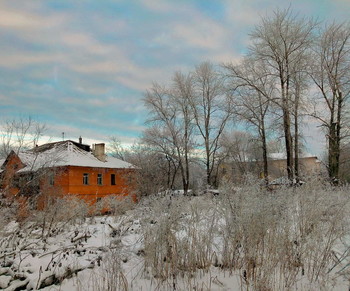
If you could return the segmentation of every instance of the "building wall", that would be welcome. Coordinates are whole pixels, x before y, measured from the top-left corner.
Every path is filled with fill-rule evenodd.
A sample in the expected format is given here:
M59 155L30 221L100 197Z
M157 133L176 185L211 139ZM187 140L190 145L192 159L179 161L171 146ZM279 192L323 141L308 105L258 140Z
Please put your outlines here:
M129 175L132 175L133 170L125 169L95 168L87 167L82 167L68 166L68 180L65 181L69 183L67 194L72 195L76 195L81 198L88 202L94 203L100 198L110 195L116 195L125 196L130 194L132 186L128 183ZM88 185L83 185L83 176L86 172L89 176L89 181ZM98 185L97 180L98 174L102 174L102 185ZM111 175L115 173L115 184L117 185L112 185L111 180ZM67 185L62 184L63 188Z
M38 197L37 206L39 209L43 209L47 205L49 204L50 199L57 198L62 198L68 193L69 189L69 173L67 167L56 167L54 168L49 168L45 169L45 175L42 176L40 183L40 189L41 195ZM52 177L53 184L50 183Z
M69 166L63 167L47 168L39 170L35 177L39 182L41 195L38 197L37 206L40 209L44 208L48 203L49 200L55 197L64 197L67 195L73 195L83 199L87 202L91 204L108 195L113 195L126 196L132 194L132 184L130 180L132 177L133 169L122 169L100 168ZM17 155L11 155L8 159L5 171L3 171L2 183L1 188L8 190L6 191L14 196L21 190L12 182L15 178L29 173L15 173L24 166ZM83 173L89 174L89 185L83 185ZM102 174L102 185L98 185L97 180L98 174ZM22 195L18 199L27 201L30 196ZM115 186L111 182L111 174L115 174Z
M5 164L6 162L6 167L2 173L1 182L1 188L5 190L9 193L13 195L14 195L18 193L18 189L12 187L13 178L16 172L24 167L23 163L21 161L17 155L12 152L11 152L7 158Z
M320 167L320 163L317 159L316 157L305 157L299 159L299 165L300 175L301 177L315 174L319 174L321 170ZM287 163L285 159L281 160L270 160L268 161L269 173L270 179L275 179L283 176L287 176L287 174L286 167Z
M238 184L242 182L245 174L250 173L259 178L263 178L263 172L262 168L263 166L261 162L248 162L244 163L233 162L229 163L221 163L219 171L220 180L230 180ZM300 158L299 161L300 177L312 175L321 173L321 164L316 157L307 157L303 158ZM286 162L285 158L280 160L268 160L269 181L282 177L287 176L286 166Z

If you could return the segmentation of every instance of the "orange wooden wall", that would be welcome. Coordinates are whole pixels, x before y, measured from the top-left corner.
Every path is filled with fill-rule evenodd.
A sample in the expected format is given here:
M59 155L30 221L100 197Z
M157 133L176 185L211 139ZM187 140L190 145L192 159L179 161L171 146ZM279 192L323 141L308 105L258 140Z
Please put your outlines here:
M55 197L63 197L66 195L73 195L83 199L87 202L91 204L95 203L100 198L110 195L126 196L131 194L133 186L129 183L130 177L134 170L130 169L95 168L92 167L64 166L63 167L47 168L40 178L40 185L41 195L38 201L38 208L44 208L48 199ZM15 172L24 167L17 155L13 155L9 159L4 172L3 187L4 188L8 187L9 192L14 195L18 193L19 189L15 188L11 185L11 180L13 179ZM83 182L83 173L89 173L89 184L84 186ZM97 180L98 174L102 174L102 185L98 185ZM54 175L54 185L50 185L49 175ZM111 185L111 174L115 174L115 185Z
M127 183L128 175L132 174L132 170L126 169L95 168L89 167L67 166L65 170L62 173L58 172L55 178L55 186L61 186L63 194L77 195L87 201L92 203L96 202L98 198L104 197L108 195L116 195L125 196L130 194L132 186ZM83 185L83 174L85 173L89 174L89 185ZM97 180L98 174L102 174L102 185L98 185ZM115 174L115 185L111 185L111 174Z

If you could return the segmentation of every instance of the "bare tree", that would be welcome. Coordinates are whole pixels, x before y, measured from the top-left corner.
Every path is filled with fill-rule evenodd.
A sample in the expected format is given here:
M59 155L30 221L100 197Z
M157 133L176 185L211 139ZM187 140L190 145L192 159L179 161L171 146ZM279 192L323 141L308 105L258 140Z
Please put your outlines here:
M255 173L260 172L261 168L261 163L258 162L261 161L261 150L260 141L253 136L250 132L236 131L231 132L225 132L222 136L220 140L221 148L222 148L221 153L225 155L225 160L228 161L229 167L232 171L230 174L231 178L233 178L235 182L241 182L245 174L250 173ZM227 171L227 166L224 165L225 171Z
M39 140L43 135L47 129L45 124L41 124L30 117L26 118L22 118L9 120L4 121L1 127L2 134L0 140L0 157L10 159L14 156L18 156L23 151L36 146ZM38 173L34 172L26 175L22 173L22 177L16 173L19 169L20 165L14 164L6 165L7 161L6 160L2 166L3 173L2 171L0 178L1 186L4 190L3 194L7 196L11 185L19 188L18 194L22 195L25 191L28 196L32 193L37 193L38 185L38 181L43 179L44 174L47 174L47 171L37 171ZM34 164L27 166L32 168L37 159L37 154L33 151L30 155L33 159L30 160Z
M307 70L302 71L297 70L292 76L293 91L292 92L292 99L291 99L293 103L292 114L294 121L293 123L294 127L294 174L296 182L299 183L300 170L299 169L299 156L302 150L303 146L301 142L302 137L300 129L301 121L303 116L307 111L305 106L306 94L309 90L309 79ZM306 55L305 62L301 68L309 68L309 56Z
M240 66L229 64L225 65L229 82L228 86L232 93L233 101L235 110L234 113L242 120L253 127L257 131L261 145L263 160L263 173L267 184L268 182L268 176L267 137L267 126L269 110L271 101L274 97L275 86L266 69L265 63L247 56Z
M217 155L219 147L219 139L228 121L232 115L232 103L230 98L225 93L223 79L219 72L214 67L211 63L205 62L197 66L193 74L195 89L195 94L191 95L190 103L194 116L195 122L203 143L201 143L205 150L205 155L206 179L208 185L216 185L217 181L214 169L217 165Z
M292 179L294 175L293 170L293 150L292 125L291 117L293 109L293 103L297 100L292 100L293 92L293 76L298 72L305 71L302 60L304 60L313 42L313 33L316 23L309 19L300 18L295 15L288 9L283 11L279 10L275 11L272 17L263 17L260 25L256 26L251 35L253 42L250 48L250 52L255 58L265 62L269 69L271 76L275 78L276 87L279 91L278 99L273 101L280 107L283 114L283 128L287 161L287 168L288 178Z
M161 175L164 177L165 172L167 181L166 185L167 189L174 189L175 179L178 172L179 166L179 161L177 157L176 151L172 143L168 140L169 135L166 128L161 128L155 125L150 128L145 130L141 139L142 143L147 145L158 157L158 167Z
M118 137L114 136L111 136L110 139L109 148L110 154L114 157L124 161L128 160L127 159L128 152L127 150L122 144Z
M187 194L189 188L190 174L190 158L193 147L193 137L194 133L193 114L190 104L190 101L193 97L193 79L191 75L186 75L178 72L174 74L171 87L167 88L155 83L151 89L147 91L144 100L146 106L150 111L151 117L148 122L153 124L157 124L166 131L168 140L176 150L176 154L182 178L184 193Z
M23 118L8 120L5 121L1 127L2 133L1 137L0 152L0 157L6 158L13 149L17 155L22 149L28 149L36 146L39 140L43 135L47 129L46 125L38 122L34 120L30 117L26 118Z
M320 121L322 126L325 128L328 141L328 169L329 177L337 183L339 176L341 142L347 135L346 107L350 94L350 24L334 24L326 26L318 37L314 57L314 65L312 75L313 80L319 90L321 100L323 100L322 105L315 106L314 111L312 115Z
M136 166L138 170L130 175L128 174L126 178L135 189L139 196L146 196L152 194L161 192L167 189L174 189L176 180L178 176L179 163L177 159L176 151L171 142L168 141L169 134L165 132L166 129L155 124L151 127L146 129L139 140L130 147L126 148L117 137L113 136L110 139L109 149L112 156L128 162Z
M147 196L153 194L162 192L172 187L175 182L176 171L172 166L169 170L169 162L164 154L160 151L158 147L153 144L149 144L143 140L140 141L132 145L129 150L127 156L127 161L131 163L137 167L137 171L133 172L131 175L127 174L125 178L127 182L131 185L136 192L137 196ZM173 176L175 180L172 180Z

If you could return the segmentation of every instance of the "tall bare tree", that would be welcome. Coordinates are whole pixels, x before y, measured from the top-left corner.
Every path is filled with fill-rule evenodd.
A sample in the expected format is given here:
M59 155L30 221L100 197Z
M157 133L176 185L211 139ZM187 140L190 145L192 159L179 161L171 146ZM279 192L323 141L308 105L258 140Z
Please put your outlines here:
M216 70L212 64L208 62L204 62L197 66L193 74L195 92L190 100L191 108L193 112L195 122L200 136L203 141L199 143L205 148L205 158L206 176L207 184L216 186L217 182L217 178L214 171L217 166L218 159L217 155L219 148L219 140L229 119L232 115L232 103L230 98L225 93L223 78L220 73Z
M169 139L169 133L166 128L155 125L144 131L141 140L142 144L146 145L156 154L163 159L158 163L159 170L161 171L160 175L164 177L164 173L166 173L165 177L167 182L166 185L167 189L173 189L175 184L175 179L178 172L179 166L179 161L176 150L172 143Z
M166 130L168 140L173 146L175 148L183 183L183 188L186 195L189 189L190 173L190 163L191 153L193 149L193 136L194 132L193 115L190 104L190 101L193 97L194 92L193 83L193 78L190 74L186 75L179 72L174 74L171 86L168 88L155 83L151 89L147 91L144 100L146 106L150 111L151 116L148 122L158 125Z
M229 80L228 87L232 92L234 107L234 113L242 120L253 127L257 131L261 145L263 160L263 171L265 180L268 184L268 177L267 136L267 122L271 100L274 98L275 84L267 72L265 63L247 56L240 65L228 64L224 66L227 70L227 75Z
M315 51L312 77L320 93L320 97L323 102L317 105L312 115L319 120L326 131L326 135L328 140L328 169L329 177L335 181L338 181L339 173L341 146L341 142L348 134L346 108L350 94L350 24L334 24L325 27L318 37Z
M251 35L253 43L250 48L250 53L258 59L266 63L269 68L270 74L275 78L276 86L279 91L279 98L275 101L282 111L283 119L283 128L287 161L287 171L289 180L294 177L293 164L293 154L292 119L293 103L292 99L293 93L293 83L292 78L297 72L306 70L300 60L304 60L313 42L313 33L316 23L310 19L300 18L288 9L283 11L279 10L275 11L272 17L263 17L260 25L256 26Z
M310 55L306 55L304 61L301 66L305 70L296 70L292 76L292 98L293 106L292 111L294 130L294 175L297 184L300 180L299 157L302 150L303 146L301 142L302 137L300 128L302 124L302 117L307 113L306 104L307 104L306 95L309 91L310 80L308 72L310 65L309 61L311 60Z

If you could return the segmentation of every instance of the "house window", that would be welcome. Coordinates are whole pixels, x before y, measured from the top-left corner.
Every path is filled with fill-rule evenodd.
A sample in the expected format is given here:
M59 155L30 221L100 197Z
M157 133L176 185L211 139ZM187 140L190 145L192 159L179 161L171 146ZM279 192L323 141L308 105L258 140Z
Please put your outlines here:
M54 177L55 176L51 175L49 177L49 183L52 187L54 184Z
M111 185L116 185L116 183L115 174L111 174Z
M84 185L88 185L89 183L89 174L88 173L84 173L83 176L83 183Z
M97 177L97 183L98 185L102 185L102 174L98 174Z

